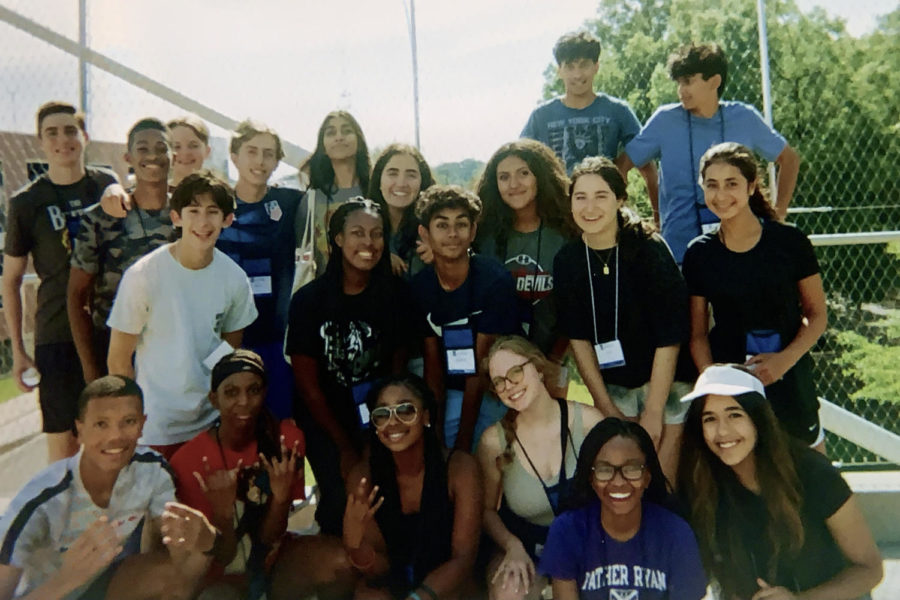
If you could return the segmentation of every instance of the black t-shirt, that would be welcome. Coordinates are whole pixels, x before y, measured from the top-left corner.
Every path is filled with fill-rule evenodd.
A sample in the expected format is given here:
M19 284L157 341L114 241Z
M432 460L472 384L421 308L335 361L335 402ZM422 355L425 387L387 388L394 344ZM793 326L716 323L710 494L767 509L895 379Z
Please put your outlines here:
M105 187L117 181L115 175L108 171L88 168L85 176L76 183L65 185L54 185L46 174L32 182L10 199L4 252L9 256L24 257L32 253L35 270L41 281L38 291L35 324L35 344L67 342L72 340L66 309L69 268L73 242L78 233L81 216L87 208L98 201Z
M692 240L684 257L683 271L690 295L704 297L712 306L715 324L709 336L713 359L718 362L744 362L746 351L746 333L755 330L775 330L781 334L783 346L787 345L796 335L801 325L802 313L797 282L819 272L819 266L812 246L807 237L795 227L772 221L764 221L760 241L751 250L741 253L731 251L721 242L717 234L706 234Z
M259 316L244 332L243 343L248 346L266 345L275 342L280 344L284 337L287 323L294 273L295 250L300 243L296 227L297 215L302 196L300 192L292 189L270 187L264 197L257 203L247 203L238 199L234 222L229 228L223 229L215 245L241 266L250 279Z
M764 221L759 242L749 251L740 253L729 250L715 233L699 236L691 242L684 257L683 271L690 295L705 298L711 304L715 324L708 335L713 361L741 363L746 361L748 332L778 332L781 350L795 338L801 325L802 317L798 282L820 271L813 247L806 236L795 227L772 221ZM814 416L818 406L813 379L811 360L807 353L780 380L767 387L766 393L776 413L794 435L800 436L796 428L815 421Z
M445 291L441 286L433 266L429 266L412 278L411 285L412 293L419 310L425 317L429 325L425 336L438 336L434 328L468 319L475 337L479 333L493 335L503 335L519 333L519 326L515 288L511 275L497 260L481 255L471 256L469 275L460 287L452 291ZM445 381L447 389L464 389L464 376L448 376Z
M804 531L804 544L795 555L790 555L786 549L782 551L774 575L767 572L767 565L772 553L770 543L765 534L768 516L763 498L744 487L733 476L723 483L728 489L733 505L720 505L719 518L734 519L739 525L740 536L748 557L741 577L746 597L750 597L758 588L755 578L760 577L773 586L783 586L795 592L807 590L831 579L849 564L827 527L826 521L846 503L853 493L839 473L823 455L799 445L792 449L796 471L801 485L800 517ZM742 568L740 565L722 565L722 569Z
M297 290L291 301L286 347L287 354L310 356L318 361L320 386L330 405L335 417L353 439L361 442L358 412L353 397L353 387L391 374L394 353L399 347L408 345L410 338L422 329L422 319L414 308L407 285L396 277L372 282L361 294L347 296L339 289L340 283L327 274Z
M630 388L640 387L649 381L656 348L680 344L686 341L689 331L687 295L684 281L665 242L657 235L647 238L638 237L634 234L624 234L617 250L593 251L580 240L570 242L557 255L554 261L554 283L557 296L558 320L561 333L571 339L587 340L592 344L612 341L616 336L616 279L618 270L618 334L626 365L604 369L602 373L605 382ZM590 263L594 294L594 310L591 303L591 292L588 282L588 256ZM608 266L609 273L604 275L604 265ZM596 313L596 332L592 313ZM616 265L616 251L618 255L618 269Z

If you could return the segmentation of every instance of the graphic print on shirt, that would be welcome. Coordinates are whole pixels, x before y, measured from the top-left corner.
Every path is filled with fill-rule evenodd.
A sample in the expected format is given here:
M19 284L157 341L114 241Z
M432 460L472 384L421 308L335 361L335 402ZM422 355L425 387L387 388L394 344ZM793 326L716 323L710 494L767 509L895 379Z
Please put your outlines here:
M551 121L547 123L548 144L563 160L566 165L575 165L588 156L599 155L604 145L607 130L611 121L610 117L600 116L592 117L575 117L567 119Z
M661 570L636 565L616 564L611 564L598 567L585 573L581 587L581 591L594 591L609 588L609 600L640 600L640 589L662 592L667 591L666 573Z
M78 232L81 217L85 211L82 200L78 198L69 199L65 204L65 210L61 209L59 205L50 205L46 207L47 214L50 224L54 231L61 231L61 242L67 253L71 253L72 249L72 239L74 239Z
M516 285L516 294L521 298L526 299L534 305L551 293L553 286L552 272L545 269L532 257L525 253L508 258L504 264L513 277Z
M349 387L371 378L379 366L378 353L379 335L367 322L355 320L335 322L330 320L324 322L320 329L320 335L324 342L324 354L328 370L341 385Z

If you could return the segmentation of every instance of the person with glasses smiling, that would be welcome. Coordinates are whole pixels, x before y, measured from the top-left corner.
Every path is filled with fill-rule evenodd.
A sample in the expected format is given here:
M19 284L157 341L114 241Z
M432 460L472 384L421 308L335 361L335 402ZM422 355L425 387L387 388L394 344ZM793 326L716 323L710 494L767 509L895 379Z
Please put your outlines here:
M355 598L405 598L409 600L446 600L472 597L472 570L477 553L481 527L483 488L478 464L468 453L445 450L431 425L436 403L430 389L419 376L409 374L390 377L376 384L367 399L371 420L369 457L356 465L348 478L347 487L350 491L344 516L343 540L347 558L358 574Z
M622 598L695 600L705 596L707 584L696 540L690 526L681 518L669 510L674 504L668 483L664 476L651 438L639 424L610 416L597 424L586 437L577 464L567 511L555 519L550 529L538 571L552 579L553 598L557 600Z
M485 493L483 526L497 547L486 570L491 599L508 599L539 598L548 581L535 576L535 567L552 521L560 511L560 499L570 486L579 450L588 431L602 419L602 414L593 407L552 397L545 383L549 362L534 344L517 335L498 339L490 349L484 370L488 373L493 391L508 410L503 419L485 431L478 445L477 455L485 480Z

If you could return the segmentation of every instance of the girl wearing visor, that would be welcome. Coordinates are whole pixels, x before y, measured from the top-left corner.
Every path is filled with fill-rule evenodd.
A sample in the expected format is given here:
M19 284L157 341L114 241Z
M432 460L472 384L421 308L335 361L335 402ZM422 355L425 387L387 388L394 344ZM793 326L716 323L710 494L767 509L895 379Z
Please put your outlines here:
M775 417L762 382L741 365L711 365L699 377L693 391L682 399L690 404L685 423L679 480L706 567L721 589L721 598L747 600L785 600L797 598L855 599L867 594L882 578L882 559L850 488L825 457L786 435Z
M411 374L392 377L375 384L368 397L371 421L369 458L357 464L347 479L348 497L343 526L343 542L349 561L360 576L354 597L372 599L445 600L472 598L472 568L476 557L481 529L483 489L477 462L468 453L445 450L431 425L436 402L422 378Z

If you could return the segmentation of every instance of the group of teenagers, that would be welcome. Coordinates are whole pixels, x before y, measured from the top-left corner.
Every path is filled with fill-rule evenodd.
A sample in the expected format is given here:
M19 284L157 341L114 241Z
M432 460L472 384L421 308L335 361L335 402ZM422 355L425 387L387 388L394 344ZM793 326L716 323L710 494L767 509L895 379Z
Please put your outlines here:
M797 175L797 155L751 106L719 100L728 73L724 53L716 44L691 44L674 53L667 64L681 103L663 106L642 127L626 103L593 90L601 44L588 33L565 34L553 49L566 94L535 109L518 140L502 145L488 162L474 192L437 183L418 148L392 143L371 163L363 132L349 112L329 112L319 129L315 149L299 168L306 192L268 184L284 152L277 132L251 119L237 126L229 147L239 177L233 188L202 166L210 151L208 129L195 117L139 120L128 133L126 160L134 172L134 189L125 190L109 172L84 167L85 122L68 103L48 102L37 112L38 135L50 169L9 201L3 273L3 305L13 344L14 374L23 390L36 383L52 462L15 497L0 522L0 598L334 598L434 600L467 599L700 599L710 592L726 600L858 598L882 579L881 557L849 487L825 457L809 351L826 327L825 297L814 250L805 235L783 221ZM305 496L303 461L309 460L317 485L315 536L287 531L291 507ZM33 359L23 344L21 286L30 255L40 280ZM636 166L646 182L656 223L641 220L627 206L627 171ZM780 165L775 207L765 196L755 153ZM593 405L567 400L568 364L575 366Z

